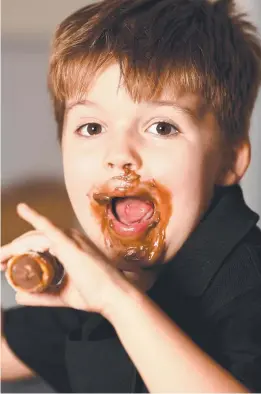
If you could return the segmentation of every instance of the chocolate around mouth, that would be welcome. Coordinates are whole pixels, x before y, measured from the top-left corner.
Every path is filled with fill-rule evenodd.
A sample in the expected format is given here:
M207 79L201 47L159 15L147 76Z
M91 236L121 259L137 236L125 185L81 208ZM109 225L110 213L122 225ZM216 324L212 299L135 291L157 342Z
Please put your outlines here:
M107 195L109 194L103 193L95 193L93 194L93 198L98 204L102 205L106 205L110 204L113 198L114 197Z
M117 187L112 190L109 187L93 194L93 201L91 205L94 213L101 225L101 228L104 235L104 240L107 247L115 252L117 257L126 261L139 261L143 261L146 265L158 260L164 251L165 239L165 231L171 212L171 200L169 191L164 187L152 180L144 183L128 187ZM136 222L122 222L117 214L115 207L116 203L127 198L141 200L150 204L153 208L152 214L147 212L148 216L144 215Z
M134 196L128 196L124 197L114 197L112 198L110 208L112 213L117 221L128 226L136 223L140 223L149 220L154 216L155 210L155 203L152 201L147 199ZM117 204L122 203L120 202L125 202L126 199L126 206L129 207L128 202L128 200L131 200L132 204L136 202L140 202L141 204L143 203L146 208L147 212L142 212L142 209L139 213L137 217L132 219L130 223L129 223L125 220L120 218L120 217L117 210Z
M94 193L93 198L97 203L105 208L106 216L120 223L128 228L132 228L135 224L149 222L147 227L147 231L151 229L156 227L160 220L160 214L157 208L157 202L147 193L142 192L134 194L134 193L128 195L124 193L124 197L122 192L118 192L118 196L114 196L103 193ZM117 203L123 202L128 199L132 199L132 204L135 200L146 203L149 208L147 213L140 214L140 218L134 219L129 223L119 217L116 207ZM111 224L111 228L113 227Z

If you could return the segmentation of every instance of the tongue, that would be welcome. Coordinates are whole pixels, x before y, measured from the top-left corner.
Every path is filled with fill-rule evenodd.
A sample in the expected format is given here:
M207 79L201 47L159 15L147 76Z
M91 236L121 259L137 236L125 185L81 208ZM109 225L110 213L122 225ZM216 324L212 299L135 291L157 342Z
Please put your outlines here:
M119 221L127 225L139 222L143 219L146 220L150 219L152 217L154 209L153 210L153 206L152 202L140 200L136 198L129 198L117 199L115 206L115 208Z

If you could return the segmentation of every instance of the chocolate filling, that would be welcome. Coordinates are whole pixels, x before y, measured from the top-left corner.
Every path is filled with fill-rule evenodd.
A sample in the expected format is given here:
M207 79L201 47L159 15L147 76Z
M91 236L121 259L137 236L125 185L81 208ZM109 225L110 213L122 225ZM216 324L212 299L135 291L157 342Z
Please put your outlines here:
M42 283L43 272L40 266L32 257L28 256L22 256L13 266L11 272L11 276L13 281L15 285L26 290L34 288Z

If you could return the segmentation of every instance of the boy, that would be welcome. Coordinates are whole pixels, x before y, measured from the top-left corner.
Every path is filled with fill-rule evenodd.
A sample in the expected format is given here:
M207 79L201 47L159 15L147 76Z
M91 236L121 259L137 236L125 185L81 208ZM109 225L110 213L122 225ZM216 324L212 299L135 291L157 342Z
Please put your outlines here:
M66 187L74 210L86 236L73 232L70 239L44 218L23 204L18 207L18 214L37 229L2 248L2 263L15 254L30 250L51 250L64 265L68 281L58 293L35 295L17 293L17 303L33 306L6 311L4 316L3 365L3 378L20 378L37 373L60 392L239 392L261 390L261 234L256 225L258 216L245 205L239 183L250 163L250 148L248 134L250 118L260 83L261 50L254 27L235 11L233 1L149 0L110 0L85 7L66 19L58 28L52 50L49 75L49 86L54 105L62 151Z

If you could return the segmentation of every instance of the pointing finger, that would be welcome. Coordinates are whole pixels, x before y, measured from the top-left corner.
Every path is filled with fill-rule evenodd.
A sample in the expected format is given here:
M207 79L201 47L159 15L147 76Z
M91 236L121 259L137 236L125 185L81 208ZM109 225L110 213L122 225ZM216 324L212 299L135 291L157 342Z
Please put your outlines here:
M20 217L22 218L32 225L35 229L40 231L49 239L51 243L51 247L57 257L61 259L65 264L68 259L68 253L72 257L76 252L79 253L79 251L74 242L67 236L49 220L45 217L27 205L22 203L17 206L17 211Z

